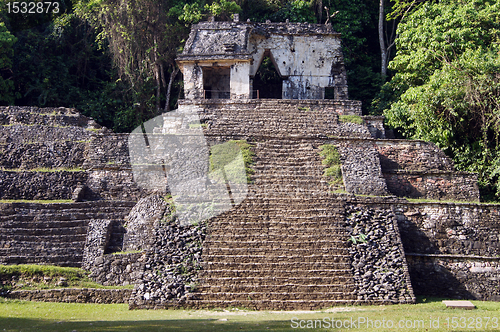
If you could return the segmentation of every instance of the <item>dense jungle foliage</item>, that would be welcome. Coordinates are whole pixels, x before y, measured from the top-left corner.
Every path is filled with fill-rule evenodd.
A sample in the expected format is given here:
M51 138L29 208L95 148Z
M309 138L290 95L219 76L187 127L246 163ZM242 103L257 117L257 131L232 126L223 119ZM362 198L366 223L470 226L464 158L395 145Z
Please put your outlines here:
M394 128L397 136L429 140L439 145L456 163L459 170L478 172L483 198L492 200L500 198L499 107L499 35L500 21L499 0L378 0L137 0L54 0L50 9L39 0L32 0L41 10L34 14L23 13L21 2L12 0L0 0L0 105L25 105L74 107L102 124L119 132L128 132L144 121L175 107L182 90L182 80L174 60L177 53L181 51L189 32L189 25L213 16L218 20L227 20L239 12L241 20L282 22L287 19L291 22L330 23L336 31L341 33L348 79L350 99L363 101L363 114L385 114L388 125Z

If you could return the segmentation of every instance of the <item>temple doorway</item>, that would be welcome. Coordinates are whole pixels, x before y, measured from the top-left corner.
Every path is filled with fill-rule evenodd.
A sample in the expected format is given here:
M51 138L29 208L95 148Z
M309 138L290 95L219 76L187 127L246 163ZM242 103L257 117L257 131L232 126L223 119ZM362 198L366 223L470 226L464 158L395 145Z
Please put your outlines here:
M258 70L253 79L253 98L281 99L282 97L283 80L280 75L273 62L269 50L265 50L264 57Z

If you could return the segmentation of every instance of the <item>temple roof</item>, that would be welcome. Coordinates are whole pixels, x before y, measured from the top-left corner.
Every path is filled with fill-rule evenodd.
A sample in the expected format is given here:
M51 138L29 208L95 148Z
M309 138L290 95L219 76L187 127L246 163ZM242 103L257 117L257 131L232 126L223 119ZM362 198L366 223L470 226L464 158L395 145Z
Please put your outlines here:
M192 26L190 34L183 51L176 59L180 61L191 60L249 60L252 58L248 48L249 40L252 35L259 35L267 38L272 35L290 35L294 36L303 35L333 35L340 36L340 34L333 31L331 25L300 23L262 23L240 22L202 22Z

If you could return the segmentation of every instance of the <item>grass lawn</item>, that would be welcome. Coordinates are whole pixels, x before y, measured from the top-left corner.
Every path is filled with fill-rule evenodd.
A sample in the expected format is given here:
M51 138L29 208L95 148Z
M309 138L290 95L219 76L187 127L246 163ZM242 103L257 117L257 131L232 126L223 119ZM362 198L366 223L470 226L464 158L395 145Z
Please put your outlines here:
M337 307L330 309L311 312L304 311L290 312L256 311L239 309L215 310L141 310L129 311L126 304L113 305L48 303L7 300L0 298L0 331L160 331L295 331L300 330L317 331L500 331L500 303L491 302L471 301L477 306L476 310L447 309L440 299L421 299L417 305L368 306ZM348 327L333 328L328 325L341 319ZM356 326L351 326L351 317ZM370 320L373 326L366 326ZM400 322L404 328L399 328Z

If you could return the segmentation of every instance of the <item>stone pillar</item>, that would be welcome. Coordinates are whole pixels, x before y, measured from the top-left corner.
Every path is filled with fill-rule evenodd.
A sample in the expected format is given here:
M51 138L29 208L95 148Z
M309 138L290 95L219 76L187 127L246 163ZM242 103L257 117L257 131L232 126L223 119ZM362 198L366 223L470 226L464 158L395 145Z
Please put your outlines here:
M231 66L230 77L230 87L231 99L247 99L251 97L250 82L250 62L237 62Z
M198 64L194 63L189 63L181 65L183 75L184 87L184 91L185 99L194 99L203 98L203 73L202 69Z

